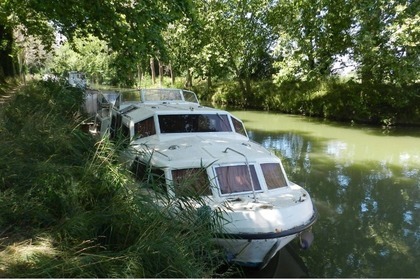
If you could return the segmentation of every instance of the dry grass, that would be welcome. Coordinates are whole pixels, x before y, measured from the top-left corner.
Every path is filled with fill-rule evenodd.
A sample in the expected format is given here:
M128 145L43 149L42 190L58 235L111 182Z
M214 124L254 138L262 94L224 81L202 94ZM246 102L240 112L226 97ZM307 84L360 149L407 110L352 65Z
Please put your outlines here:
M52 257L57 255L57 251L54 249L52 240L48 237L38 237L33 239L29 239L18 241L19 237L14 235L12 240L8 238L4 238L0 239L0 278L13 277L13 275L8 275L9 268L13 266L20 266L29 267L35 265L34 258L42 255Z

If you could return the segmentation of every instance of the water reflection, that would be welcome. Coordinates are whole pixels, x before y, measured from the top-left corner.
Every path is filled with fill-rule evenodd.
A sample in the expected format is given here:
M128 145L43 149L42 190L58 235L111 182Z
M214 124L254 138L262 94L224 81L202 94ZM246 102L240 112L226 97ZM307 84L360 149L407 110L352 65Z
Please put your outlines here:
M308 269L303 261L299 255L299 251L302 251L294 244L290 243L290 244L281 249L267 265L263 270L258 270L251 268L244 268L242 274L237 276L243 278L243 277L250 278L306 278L311 277L309 273Z
M314 227L315 241L310 250L299 253L307 266L311 277L399 277L420 277L420 227L419 223L420 157L420 131L407 129L383 132L382 130L368 127L351 127L315 121L311 119L258 112L231 111L233 114L244 120L251 138L277 153L282 159L290 179L307 188L311 194L320 213L320 218Z

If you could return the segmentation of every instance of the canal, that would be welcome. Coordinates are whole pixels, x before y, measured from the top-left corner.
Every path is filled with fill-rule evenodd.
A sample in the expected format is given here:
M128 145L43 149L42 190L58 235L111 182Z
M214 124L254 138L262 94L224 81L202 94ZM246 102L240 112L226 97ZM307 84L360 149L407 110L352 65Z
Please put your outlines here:
M281 254L269 267L269 272L247 272L248 277L295 277L330 278L420 278L420 128L410 128L384 129L358 125L333 123L306 117L262 112L229 110L236 116L244 121L251 139L260 143L277 154L282 160L289 179L308 189L321 216L313 228L315 240L311 248L305 251L293 245ZM292 266L297 266L296 273L290 272Z

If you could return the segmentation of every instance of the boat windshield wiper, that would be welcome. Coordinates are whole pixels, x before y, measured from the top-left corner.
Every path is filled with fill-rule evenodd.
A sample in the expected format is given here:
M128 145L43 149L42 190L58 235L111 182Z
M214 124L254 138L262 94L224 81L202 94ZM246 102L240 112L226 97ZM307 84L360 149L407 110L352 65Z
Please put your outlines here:
M256 201L256 197L254 185L248 160L245 154L244 154L229 147L227 147L224 152L225 153L227 153L228 150L230 150L238 154L243 156L245 159L248 171L249 176L250 178L251 186L253 194L253 199L255 203Z

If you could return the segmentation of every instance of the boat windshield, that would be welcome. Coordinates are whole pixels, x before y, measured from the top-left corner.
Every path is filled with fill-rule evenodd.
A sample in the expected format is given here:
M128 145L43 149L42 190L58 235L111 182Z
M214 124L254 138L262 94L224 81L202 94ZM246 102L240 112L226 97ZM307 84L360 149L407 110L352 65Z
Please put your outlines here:
M195 93L190 91L184 90L183 91L183 96L185 101L189 102L198 103L197 97Z
M194 103L199 104L198 100L194 92L184 90L176 89L169 89L166 88L162 89L142 89L140 92L140 97L142 102L156 102L163 101L170 102L174 101L179 102L190 102Z
M225 114L179 114L173 115L160 115L158 116L160 131L162 133L175 133L198 132L228 132L233 131L231 127L228 120L228 116Z
M228 194L244 192L251 192L253 191L249 173L247 165L243 165L227 166L221 166L215 168L218 183L220 188L221 194ZM255 191L262 190L258 180L254 165L248 165L251 172L252 181Z

